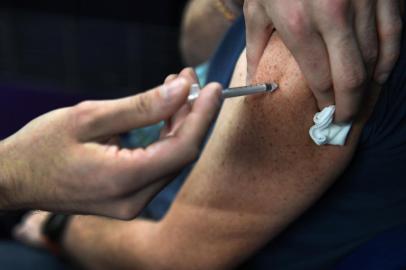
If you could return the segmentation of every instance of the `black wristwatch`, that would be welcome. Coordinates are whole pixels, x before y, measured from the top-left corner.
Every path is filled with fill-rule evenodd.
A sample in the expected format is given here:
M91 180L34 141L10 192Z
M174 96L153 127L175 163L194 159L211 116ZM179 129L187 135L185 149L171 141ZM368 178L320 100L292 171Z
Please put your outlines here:
M62 240L63 237L67 226L71 217L70 215L60 214L51 214L47 220L44 224L42 231L43 234L47 239L55 244L59 245Z

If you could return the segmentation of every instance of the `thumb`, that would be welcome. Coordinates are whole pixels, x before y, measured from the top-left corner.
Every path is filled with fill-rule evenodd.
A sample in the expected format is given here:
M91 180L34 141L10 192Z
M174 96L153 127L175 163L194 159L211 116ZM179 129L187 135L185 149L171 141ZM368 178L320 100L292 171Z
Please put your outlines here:
M126 132L132 129L154 124L169 118L179 110L186 101L189 93L190 84L185 78L179 77L179 78L141 94L116 100L95 102L91 104L96 108L90 111L96 111L94 118L91 125L93 130L90 131L92 137L97 137L101 136L114 135Z

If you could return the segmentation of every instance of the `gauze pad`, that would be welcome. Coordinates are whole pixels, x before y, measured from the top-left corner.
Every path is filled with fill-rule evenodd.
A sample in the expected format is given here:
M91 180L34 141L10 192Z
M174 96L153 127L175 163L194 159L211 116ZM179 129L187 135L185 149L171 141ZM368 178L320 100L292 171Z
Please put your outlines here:
M329 106L324 109L320 112L315 114L313 121L315 125L311 127L309 132L310 136L314 142L318 145L337 145L341 146L345 145L345 143L352 126L352 123L344 124L334 124L333 122L335 110L335 106Z

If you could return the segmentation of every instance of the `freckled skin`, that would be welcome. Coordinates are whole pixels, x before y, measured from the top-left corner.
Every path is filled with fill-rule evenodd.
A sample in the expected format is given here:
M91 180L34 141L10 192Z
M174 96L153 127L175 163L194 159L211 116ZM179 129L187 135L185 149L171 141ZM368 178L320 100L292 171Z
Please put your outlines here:
M350 139L345 147L317 146L311 141L308 132L312 124L312 118L317 111L316 102L306 84L297 64L277 35L274 34L260 63L253 83L259 83L275 81L279 84L279 90L273 93L232 99L225 102L212 136L201 158L180 193L171 210L161 225L170 232L172 227L182 228L182 240L179 245L186 246L196 241L200 244L187 254L195 259L192 254L202 254L204 250L210 248L211 252L203 256L201 260L216 261L220 269L236 265L275 236L319 198L322 193L332 184L347 165L353 154L362 124L365 120L356 120ZM243 53L236 67L231 86L244 86L246 64ZM173 242L179 235L168 233L164 239Z

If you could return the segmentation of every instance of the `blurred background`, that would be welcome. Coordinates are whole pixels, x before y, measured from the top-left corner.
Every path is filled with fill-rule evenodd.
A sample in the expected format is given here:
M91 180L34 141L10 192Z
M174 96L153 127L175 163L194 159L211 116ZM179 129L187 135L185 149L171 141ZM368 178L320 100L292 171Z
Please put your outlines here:
M86 92L99 95L114 96L130 93L136 89L144 89L161 82L165 75L178 71L181 66L178 47L179 24L185 0L160 0L148 1L120 0L110 1L104 0L14 1L6 1L2 0L0 4L0 76L2 81L19 82L53 87L70 92Z
M156 0L152 1L120 0L111 1L103 0L60 0L56 1L46 0L35 1L27 0L0 0L0 109L2 124L0 128L0 139L7 137L20 128L31 119L52 109L73 104L86 98L96 99L120 97L136 93L162 83L166 75L178 72L182 66L178 43L179 39L181 18L187 0Z

